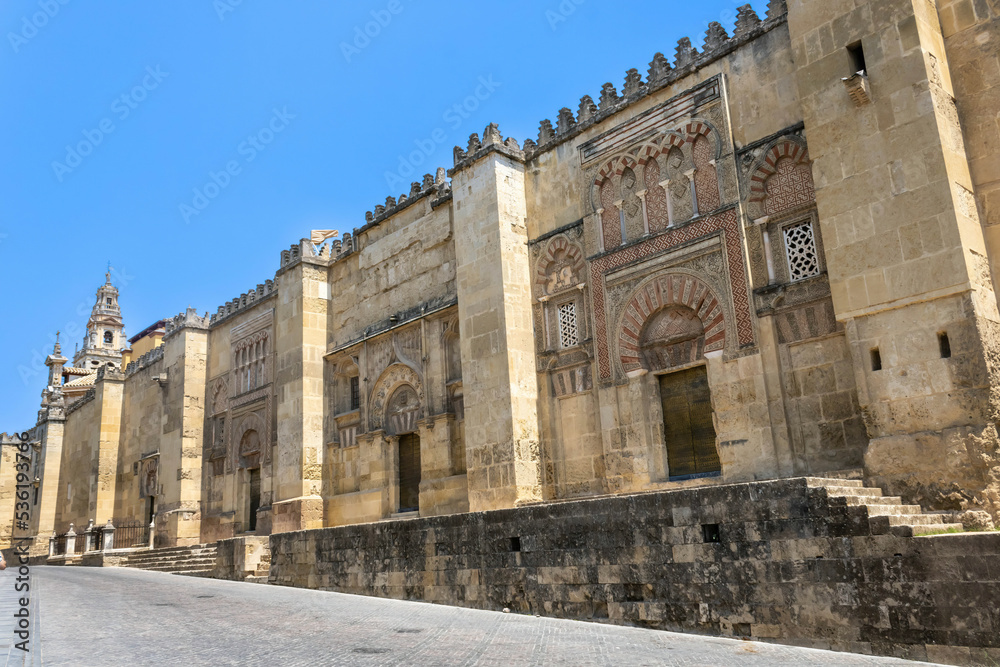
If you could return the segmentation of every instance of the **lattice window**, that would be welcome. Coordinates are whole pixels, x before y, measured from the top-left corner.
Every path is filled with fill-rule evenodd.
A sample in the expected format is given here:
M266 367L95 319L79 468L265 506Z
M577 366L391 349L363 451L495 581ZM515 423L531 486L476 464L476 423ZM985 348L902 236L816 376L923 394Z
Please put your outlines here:
M790 282L800 280L819 274L820 269L816 242L811 221L806 221L784 227L783 232L788 262Z
M360 408L360 389L359 376L354 376L350 378L350 410L356 410Z
M565 348L576 346L579 342L579 332L576 309L576 304L573 302L560 305L557 310L558 318L560 347Z

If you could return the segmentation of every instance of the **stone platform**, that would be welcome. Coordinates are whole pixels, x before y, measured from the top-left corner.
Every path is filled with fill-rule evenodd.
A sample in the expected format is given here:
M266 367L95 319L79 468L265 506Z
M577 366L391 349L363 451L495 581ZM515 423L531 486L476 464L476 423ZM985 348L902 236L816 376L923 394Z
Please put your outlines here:
M271 535L270 583L367 595L606 622L958 664L1000 662L1000 532L951 534L963 530L945 515L929 515L853 480L795 478L534 505L515 509L401 520Z

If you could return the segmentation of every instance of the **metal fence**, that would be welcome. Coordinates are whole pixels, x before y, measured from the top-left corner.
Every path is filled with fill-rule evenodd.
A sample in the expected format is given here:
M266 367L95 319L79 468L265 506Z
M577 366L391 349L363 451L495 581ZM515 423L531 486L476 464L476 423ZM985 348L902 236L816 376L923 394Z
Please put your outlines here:
M112 523L115 527L113 548L117 549L141 547L149 547L149 524L139 519L112 519Z
M114 527L114 532L106 531L105 525L95 526L90 529L90 551L101 551L106 548L117 549L144 548L149 546L150 526L141 520L129 518L130 519L112 519L111 522ZM73 553L78 555L86 552L87 542L87 530L82 530L72 538L66 534L59 535L54 538L53 555L66 555L69 546L68 540L73 539ZM109 539L113 540L112 544L106 543Z

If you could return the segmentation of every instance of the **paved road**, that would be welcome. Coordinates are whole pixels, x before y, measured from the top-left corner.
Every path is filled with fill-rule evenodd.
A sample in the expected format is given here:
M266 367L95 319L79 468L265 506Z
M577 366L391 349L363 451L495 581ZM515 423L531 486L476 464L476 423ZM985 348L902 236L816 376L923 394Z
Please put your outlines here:
M46 666L165 665L434 665L629 665L793 666L832 665L915 665L905 661L573 621L533 617L280 587L211 580L116 568L32 567L32 576L40 582L42 657Z
M32 595L34 583L32 575L35 568L29 569L27 575L19 574L17 563L12 564L8 563L9 567L0 573L0 663L9 667L37 667L40 663L40 640L38 604L38 597ZM24 633L19 637L15 636L15 630ZM21 605L22 601L27 602L26 607ZM18 592L17 587L23 588Z

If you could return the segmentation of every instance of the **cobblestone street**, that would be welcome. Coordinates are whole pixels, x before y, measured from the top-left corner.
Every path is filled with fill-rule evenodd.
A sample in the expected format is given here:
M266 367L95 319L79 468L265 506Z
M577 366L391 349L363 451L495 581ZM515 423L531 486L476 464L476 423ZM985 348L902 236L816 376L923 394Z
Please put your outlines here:
M586 665L765 665L769 667L819 665L918 665L907 661L687 635L600 624L542 618L281 587L202 579L128 569L40 567L31 569L39 590L42 657L46 665L98 666L185 665Z

